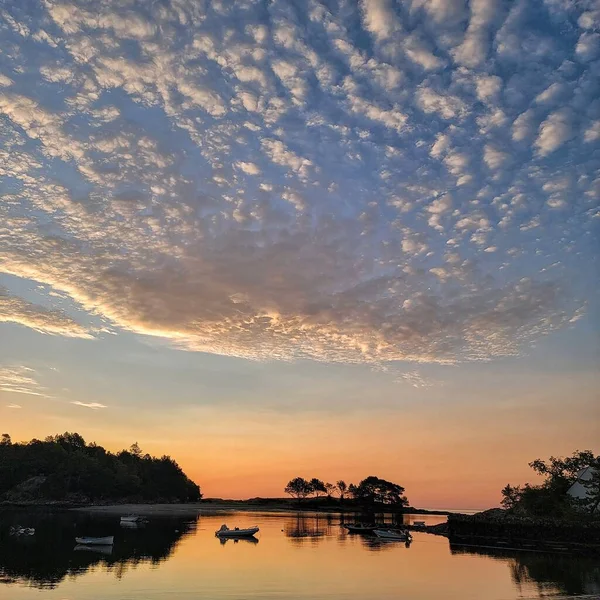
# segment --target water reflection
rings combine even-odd
[[[325,596],[333,600],[385,600],[396,597],[436,600],[443,597],[473,600],[600,593],[600,562],[592,558],[459,546],[442,537],[415,532],[414,543],[407,548],[403,542],[383,540],[371,535],[350,534],[341,526],[343,522],[365,521],[366,516],[343,517],[336,514],[222,512],[202,515],[201,520],[185,518],[153,518],[146,526],[120,527],[119,517],[102,517],[70,513],[0,514],[0,583],[0,596],[18,600],[33,600],[39,596],[38,588],[59,588],[43,594],[53,599],[97,600],[99,584],[105,600],[120,600],[125,597],[137,600],[190,600],[202,589],[204,597],[225,600],[251,595],[289,600],[314,600]],[[213,532],[226,520],[240,527],[260,526],[259,538],[216,539]],[[114,547],[76,546],[75,536],[115,535]],[[16,524],[36,528],[34,536],[9,536],[9,527]],[[394,524],[391,515],[373,515],[374,523],[389,526]],[[130,576],[114,585],[126,572],[136,569]],[[161,564],[161,569],[136,568]]]
[[[596,557],[591,557],[532,552],[515,551],[491,548],[467,547],[450,544],[450,550],[452,554],[465,554],[482,556],[507,563],[510,571],[511,577],[519,591],[534,585],[540,595],[558,593],[571,596],[582,595],[600,594],[600,560]]]
[[[293,516],[285,518],[283,530],[285,536],[289,538],[292,543],[301,544],[307,540],[311,542],[316,543],[327,535],[332,535],[331,531],[334,520],[333,515],[321,514],[315,514],[311,515],[303,513],[298,513]]]
[[[376,526],[384,529],[390,527],[399,527],[413,523],[412,522],[414,515],[405,515],[390,513],[374,513],[369,513],[342,514],[339,519],[340,531],[338,538],[341,543],[345,542],[347,538],[358,539],[363,547],[368,550],[377,552],[399,546],[410,548],[411,541],[403,542],[394,540],[378,538],[374,533],[356,533],[350,532],[343,527],[346,524],[352,524],[359,523],[365,526]],[[440,521],[436,515],[436,520],[434,524]]]
[[[35,527],[35,536],[10,536],[9,531],[12,521],[23,520],[23,515],[3,514],[0,527],[0,583],[22,582],[38,588],[53,588],[66,578],[82,575],[95,565],[103,565],[119,579],[129,569],[145,563],[157,564],[168,559],[172,554],[179,540],[186,534],[196,530],[196,520],[188,518],[158,518],[144,527],[122,530],[119,525],[119,517],[99,518],[70,512],[68,513],[49,513],[26,514],[27,526]],[[75,537],[81,535],[94,536],[115,535],[115,546],[89,546],[76,544]]]
[[[224,546],[228,543],[230,543],[234,545],[240,543],[244,544],[246,543],[251,545],[255,545],[259,543],[259,539],[255,537],[251,536],[252,537],[228,538],[223,537],[217,538],[219,540],[220,544]]]

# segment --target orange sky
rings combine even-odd
[[[89,441],[95,441],[114,451],[138,441],[144,452],[172,455],[192,478],[200,484],[205,497],[244,498],[259,496],[282,496],[285,483],[294,476],[316,477],[333,482],[339,479],[355,483],[371,473],[402,484],[413,506],[445,508],[481,508],[498,504],[504,484],[536,480],[526,463],[535,458],[569,453],[576,449],[593,448],[598,439],[598,409],[595,402],[597,378],[594,374],[581,374],[576,378],[547,374],[543,383],[532,377],[520,382],[521,398],[513,398],[513,386],[488,390],[486,402],[480,400],[484,391],[474,379],[470,391],[450,383],[440,391],[423,390],[422,402],[367,410],[362,408],[330,413],[319,410],[300,410],[290,414],[270,409],[217,406],[186,406],[167,411],[157,408],[137,412],[124,405],[96,411],[65,406],[43,398],[35,400],[30,406],[17,411],[0,407],[1,430],[10,432],[16,441],[66,430],[78,431]],[[19,395],[2,392],[2,400],[13,400]],[[376,394],[392,393],[394,388],[381,387]]]

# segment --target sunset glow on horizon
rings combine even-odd
[[[536,480],[528,461],[589,449],[600,452],[600,268],[600,15],[591,3],[403,0],[241,0],[237,1],[38,0],[5,3],[0,12],[0,427],[18,442],[71,430],[115,452],[137,441],[145,453],[172,456],[209,498],[283,497],[286,482],[296,476],[351,483],[373,474],[401,484],[414,507],[476,509],[498,505],[502,486]]]

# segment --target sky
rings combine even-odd
[[[497,505],[503,485],[533,480],[528,461],[581,449],[600,451],[600,268],[600,9],[595,1],[542,0],[212,0],[6,0],[0,9],[0,429],[19,441],[70,430],[115,451],[137,441],[145,452],[172,455],[210,497],[282,496],[286,481],[296,476],[357,482],[372,473],[401,484],[415,507],[477,508]]]

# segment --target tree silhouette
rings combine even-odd
[[[288,482],[284,490],[286,493],[299,500],[305,499],[313,491],[310,482],[301,477],[296,477]]]
[[[331,497],[337,490],[337,489],[336,485],[327,482],[324,487],[325,487],[328,498],[332,498]]]
[[[28,443],[5,443],[0,443],[0,499],[16,501],[55,500],[79,502],[87,502],[100,500],[115,501],[195,501],[201,498],[200,488],[186,476],[178,464],[168,456],[157,458],[135,452],[122,451],[114,454],[93,443],[88,445],[79,433],[66,433],[47,437],[44,441],[32,440]]]
[[[315,494],[318,499],[321,493],[326,494],[327,490],[324,482],[317,478],[312,478],[309,483],[312,489],[311,491]]]
[[[354,488],[353,494],[354,498],[367,504],[382,504],[408,506],[408,500],[404,495],[404,487],[399,485],[374,476],[369,476],[361,481],[359,485]]]
[[[578,475],[584,468],[596,465],[600,466],[600,457],[596,457],[592,451],[574,451],[571,456],[563,457],[556,457],[552,456],[547,460],[537,459],[529,463],[530,467],[538,474],[544,477],[544,481],[539,485],[512,486],[508,484],[501,490],[502,498],[501,503],[503,507],[518,514],[534,516],[568,516],[580,507],[594,514],[600,504],[600,484],[597,466],[593,471],[594,475],[591,480],[581,482],[588,491],[585,499],[572,499],[567,492],[577,480]]]

